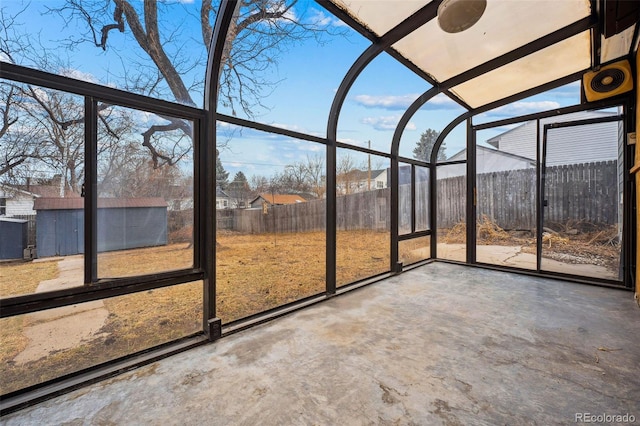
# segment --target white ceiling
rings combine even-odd
[[[436,82],[440,83],[564,28],[592,15],[590,0],[487,0],[486,10],[477,23],[467,30],[457,33],[448,33],[440,29],[436,18],[426,23],[392,45],[393,49]],[[555,80],[588,69],[592,63],[591,29],[564,40],[474,78],[451,88],[451,92],[473,109]],[[336,6],[377,37],[381,37],[431,2],[424,0],[331,0]],[[629,54],[634,28],[632,27],[606,40],[602,37],[601,62],[607,62]]]

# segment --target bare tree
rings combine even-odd
[[[353,185],[355,181],[354,173],[357,169],[354,158],[349,154],[341,155],[337,163],[336,170],[336,181],[337,191],[342,194],[349,194],[354,190]]]
[[[18,177],[14,175],[15,170],[20,170],[20,167],[30,160],[39,158],[41,150],[43,149],[43,140],[37,136],[37,128],[26,126],[20,126],[19,122],[24,113],[21,108],[21,100],[19,88],[11,84],[0,83],[0,98],[2,102],[0,105],[0,114],[1,118],[0,129],[0,177],[6,181],[8,177],[14,179]]]
[[[86,30],[66,40],[66,45],[70,48],[82,43],[90,43],[103,50],[109,49],[112,34],[130,32],[138,45],[154,65],[153,69],[142,63],[128,67],[126,78],[127,89],[154,96],[161,94],[171,97],[177,102],[189,105],[197,105],[193,98],[194,89],[202,88],[204,75],[197,81],[190,82],[186,80],[191,71],[205,63],[207,57],[192,57],[187,47],[180,43],[181,26],[169,23],[163,13],[167,5],[156,0],[145,0],[141,3],[124,0],[67,0],[63,7],[48,9],[63,17],[69,27],[79,20],[84,22]],[[332,30],[318,22],[307,23],[293,11],[298,0],[240,0],[228,32],[220,70],[219,101],[236,115],[239,109],[249,117],[253,117],[257,110],[265,107],[262,101],[277,82],[269,80],[266,72],[289,46],[312,37],[321,38],[322,34]],[[210,45],[217,9],[211,0],[201,0],[199,16],[195,17],[201,29],[201,41],[207,50]],[[146,138],[144,146],[148,148],[156,165],[173,164],[179,159],[157,149]],[[189,129],[180,119],[164,117],[170,123],[163,126],[152,126],[143,135],[150,139],[155,133],[178,128]]]
[[[318,198],[323,198],[326,193],[326,185],[325,166],[323,157],[317,155],[313,157],[307,156],[305,165],[307,173],[307,180],[311,189],[311,192]]]

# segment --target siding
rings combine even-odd
[[[28,222],[25,220],[0,219],[0,234],[3,238],[0,238],[0,259],[21,259],[23,256],[23,251],[27,245]]]
[[[30,197],[23,196],[25,197],[11,198],[7,199],[6,208],[7,206],[7,217],[26,215],[32,215],[37,214],[33,208],[33,199]]]
[[[617,144],[618,138],[618,122],[609,122],[562,129],[554,129],[549,132],[550,139],[560,143],[554,144],[553,151],[548,151],[549,166],[587,162],[615,160],[618,156]],[[535,121],[531,121],[486,141],[500,150],[532,159],[536,159],[536,130]],[[540,120],[540,133],[542,138],[543,126],[546,124],[604,117],[613,115],[615,113],[586,111],[568,114],[562,116],[545,118]]]
[[[98,209],[98,252],[164,245],[167,245],[167,207],[146,207],[144,208],[104,208]],[[84,210],[39,210],[37,216],[37,252],[39,257],[70,255],[84,253]]]

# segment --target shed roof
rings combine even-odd
[[[292,204],[306,202],[306,199],[299,195],[295,194],[261,194],[250,202],[252,203],[261,198],[262,198],[266,201],[271,204]]]
[[[152,198],[98,198],[98,208],[138,208],[161,207],[168,207],[166,202],[163,198],[156,197]],[[34,210],[75,210],[84,208],[84,198],[50,198],[42,197],[34,200]]]

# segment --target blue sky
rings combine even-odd
[[[311,39],[292,47],[280,56],[267,75],[268,80],[280,82],[269,87],[270,94],[261,100],[269,109],[256,110],[256,121],[317,136],[325,136],[329,109],[341,80],[357,57],[368,47],[369,42],[354,31],[349,30],[347,35],[334,36],[326,35],[323,46]],[[338,129],[338,140],[358,146],[367,146],[370,140],[372,149],[388,152],[395,126],[405,110],[415,99],[429,88],[428,84],[388,55],[383,53],[368,66],[352,87],[343,106]],[[65,59],[68,75],[117,87],[123,87],[121,79],[130,64],[152,66],[134,42],[130,33],[110,33],[110,48],[105,52],[87,43],[78,44],[73,51],[59,49],[60,41],[72,35],[77,36],[86,26],[73,20],[65,29],[64,23],[57,15],[43,14],[46,7],[54,7],[61,2],[5,0],[0,4],[6,14],[27,8],[18,20],[25,24],[20,29],[28,32],[48,48],[58,46],[56,52]],[[229,126],[221,126],[220,135],[233,135],[220,154],[223,165],[232,174],[242,170],[249,177],[254,174],[266,176],[283,169],[285,165],[305,160],[309,156],[324,156],[324,146],[246,129],[228,133]],[[205,56],[197,20],[199,12],[197,2],[175,2],[166,4],[165,31],[175,32],[179,47],[168,49],[173,58],[181,58],[190,61]],[[409,157],[422,132],[429,128],[439,131],[464,110],[444,96],[438,96],[422,108],[411,120],[402,137],[400,154]],[[474,122],[489,121],[578,103],[579,84],[574,84],[480,115]],[[347,30],[346,26],[314,2],[304,1],[294,12],[299,19],[321,23],[331,29]],[[446,140],[447,155],[452,155],[464,147],[464,125],[460,125]],[[191,82],[205,73],[202,65],[193,68],[184,80]],[[201,88],[192,92],[195,102],[202,103]],[[496,129],[492,136],[508,129]]]

